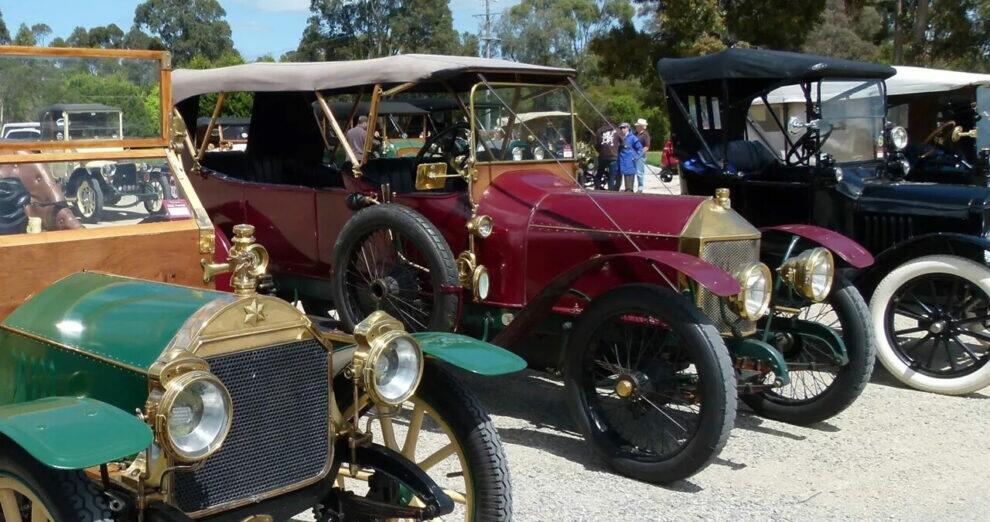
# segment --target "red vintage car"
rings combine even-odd
[[[687,477],[709,464],[725,443],[736,412],[736,392],[760,415],[806,425],[834,416],[855,401],[870,377],[875,354],[865,306],[860,294],[835,272],[838,265],[865,266],[873,260],[861,246],[833,232],[809,226],[778,227],[763,235],[732,210],[727,190],[713,198],[588,192],[576,180],[578,136],[573,109],[577,90],[572,70],[466,57],[408,55],[353,62],[250,64],[212,70],[175,70],[173,98],[187,123],[205,115],[224,115],[225,95],[245,91],[254,96],[246,151],[208,151],[203,143],[186,151],[196,189],[215,223],[223,229],[244,221],[256,226],[258,240],[270,249],[278,290],[313,313],[334,315],[347,329],[378,308],[390,312],[415,330],[458,330],[516,351],[534,368],[563,374],[574,419],[599,456],[616,470],[643,480],[669,482]],[[387,157],[374,146],[382,100],[411,101],[446,96],[462,109],[446,128],[432,134],[414,157]],[[342,128],[328,104],[369,102],[368,127]],[[202,104],[203,96],[218,95],[215,107]]]

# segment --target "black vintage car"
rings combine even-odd
[[[141,203],[148,214],[162,214],[165,210],[165,200],[174,197],[168,173],[164,166],[132,161],[126,162],[97,160],[84,163],[53,164],[49,167],[68,198],[75,203],[75,211],[84,222],[94,224],[102,221],[105,206],[121,206],[123,196],[133,196],[136,201],[127,203],[130,207]],[[101,104],[89,103],[85,104],[58,104],[41,109],[39,116],[42,141],[67,141],[86,140],[115,141],[124,139],[124,119],[121,109]]]
[[[658,69],[665,83],[676,153],[681,161],[681,191],[688,194],[713,194],[717,187],[730,187],[735,209],[760,228],[799,222],[827,227],[859,241],[877,256],[874,266],[847,274],[870,302],[880,361],[896,378],[913,387],[938,393],[965,394],[990,385],[990,240],[990,189],[984,186],[911,182],[911,163],[905,152],[906,130],[888,123],[885,80],[895,74],[893,67],[793,53],[746,49],[730,49],[710,55],[694,58],[660,60]],[[799,104],[782,96],[796,87],[800,95]],[[764,241],[773,241],[773,234],[764,234]]]

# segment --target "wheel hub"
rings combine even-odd
[[[385,277],[372,282],[370,286],[371,293],[378,301],[397,294],[398,290],[398,283],[393,277]]]
[[[636,381],[630,376],[624,376],[618,380],[615,386],[615,391],[618,396],[622,398],[629,398],[636,392]]]
[[[946,329],[947,323],[945,320],[937,320],[933,321],[929,327],[929,331],[933,334],[941,334]]]

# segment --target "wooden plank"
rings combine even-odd
[[[168,53],[164,51],[87,48],[55,47],[45,47],[9,46],[0,46],[0,55],[60,57],[103,58],[126,58],[130,59],[167,60]]]
[[[160,91],[160,123],[161,137],[163,141],[169,139],[170,117],[172,110],[171,75],[171,70],[163,67],[160,71],[160,81],[159,85]]]
[[[198,243],[199,231],[193,219],[178,221],[48,232],[0,236],[0,254],[7,274],[0,288],[0,319],[5,317],[29,297],[58,280],[78,271],[92,270],[157,281],[203,287]]]
[[[125,139],[91,140],[49,141],[14,141],[0,142],[0,151],[41,150],[60,150],[102,148],[140,148],[163,147],[167,146],[166,140],[161,137],[153,138]]]
[[[44,163],[101,160],[153,159],[165,158],[165,148],[153,148],[151,149],[77,152],[60,152],[33,154],[0,154],[0,164]]]

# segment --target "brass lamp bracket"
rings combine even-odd
[[[974,139],[977,138],[977,128],[974,128],[969,131],[964,131],[962,127],[957,125],[954,128],[951,135],[951,141],[956,142],[965,137]]]
[[[234,289],[234,294],[240,297],[255,296],[258,278],[265,274],[269,263],[269,255],[267,251],[262,245],[255,243],[254,233],[256,227],[246,224],[240,224],[233,227],[234,237],[227,261],[223,263],[214,263],[200,262],[204,270],[203,279],[204,283],[208,283],[219,274],[232,272],[231,284]]]

